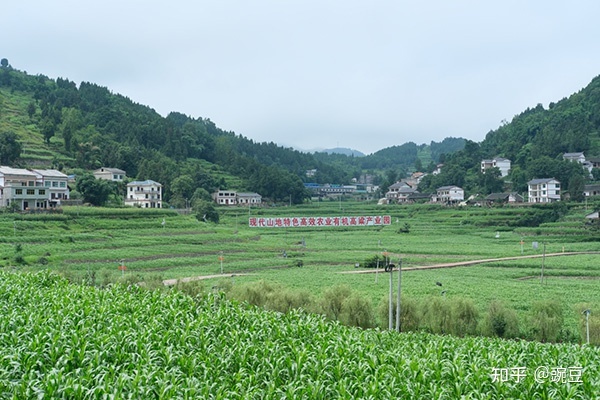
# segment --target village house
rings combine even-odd
[[[236,205],[258,205],[262,204],[262,196],[256,193],[248,193],[238,192],[230,190],[220,190],[212,194],[212,196],[215,202],[220,205],[229,205],[227,206]]]
[[[401,202],[401,199],[406,199],[407,196],[416,191],[405,182],[399,181],[389,186],[388,190],[385,195],[386,200],[387,199],[388,203]]]
[[[515,192],[507,193],[493,193],[489,195],[484,199],[487,204],[507,204],[524,203],[524,197]]]
[[[561,200],[560,199],[560,182],[553,178],[544,178],[540,179],[534,179],[528,182],[528,203],[547,203]]]
[[[599,196],[600,194],[600,184],[590,184],[584,186],[584,194],[586,197]]]
[[[436,189],[436,194],[433,195],[431,201],[435,203],[454,204],[464,201],[464,190],[458,186],[452,185],[447,186],[443,186]]]
[[[50,169],[35,169],[31,171],[36,174],[37,182],[41,182],[43,187],[46,188],[47,197],[48,201],[47,206],[53,208],[60,206],[62,202],[69,199],[70,193],[68,185],[68,176],[56,170]]]
[[[96,179],[101,179],[118,182],[122,182],[126,177],[126,172],[120,169],[114,168],[109,168],[103,167],[96,170],[92,173]]]
[[[240,205],[260,205],[262,202],[262,196],[256,193],[237,193],[237,203]]]
[[[143,208],[162,208],[162,185],[159,183],[152,180],[146,180],[144,181],[134,181],[127,184],[126,193],[126,197],[123,204],[130,206],[135,206]]]
[[[511,168],[511,161],[508,159],[500,157],[497,157],[491,160],[487,159],[481,161],[481,172],[485,174],[485,172],[487,169],[495,167],[499,169],[501,173],[501,177],[505,177],[508,175]]]
[[[563,155],[563,159],[566,160],[580,163],[588,172],[589,176],[592,177],[592,170],[594,167],[594,163],[588,160],[586,160],[586,158],[583,152],[575,152],[571,153],[564,153]]]
[[[67,176],[55,170],[38,170],[38,172],[23,169],[1,166],[0,169],[0,204],[4,207],[17,203],[19,210],[44,209],[59,205],[60,201],[58,195],[62,199],[68,198],[68,189],[66,186]],[[64,182],[64,187],[61,187],[61,182]],[[50,197],[54,194],[53,198]]]
[[[586,161],[586,160],[585,156],[583,152],[573,152],[571,153],[564,153],[563,155],[563,159],[566,160],[578,162],[582,164]]]

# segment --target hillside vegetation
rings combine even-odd
[[[0,134],[15,133],[22,145],[22,153],[12,166],[35,167],[52,167],[73,173],[108,166],[125,170],[128,176],[142,180],[151,179],[161,182],[165,188],[165,200],[177,203],[191,197],[193,193],[179,193],[171,186],[177,177],[188,176],[194,189],[201,188],[209,192],[222,188],[255,191],[272,201],[289,200],[290,194],[294,203],[302,202],[307,195],[301,182],[308,180],[304,171],[317,170],[317,174],[309,179],[313,182],[347,184],[367,171],[376,176],[385,168],[412,169],[417,158],[422,158],[425,164],[438,161],[441,152],[451,152],[461,148],[464,141],[459,139],[417,146],[413,142],[365,157],[320,153],[312,155],[279,146],[274,143],[257,143],[241,135],[220,129],[208,118],[193,118],[174,111],[164,118],[147,106],[137,104],[125,96],[113,93],[107,88],[86,81],[78,85],[66,79],[60,78],[54,80],[42,75],[33,76],[13,68],[6,61],[0,69]],[[227,175],[220,174],[214,171],[222,171]]]
[[[594,169],[592,178],[579,164],[563,160],[562,154],[570,152],[584,152],[587,159],[600,157],[600,77],[595,77],[589,85],[578,92],[555,103],[551,103],[547,109],[540,104],[515,116],[510,122],[506,121],[497,129],[489,132],[481,143],[467,141],[464,149],[445,158],[445,165],[440,175],[427,177],[419,188],[424,192],[439,186],[451,184],[461,186],[470,194],[485,194],[506,188],[520,193],[527,192],[527,181],[537,178],[557,178],[561,183],[561,192],[582,201],[583,183],[597,181],[600,177],[598,169]],[[508,177],[503,181],[493,177],[483,175],[479,170],[481,159],[490,159],[496,157],[503,157],[511,160],[512,168]]]

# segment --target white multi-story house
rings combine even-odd
[[[125,205],[136,206],[143,208],[162,208],[162,185],[159,183],[152,180],[146,180],[144,181],[134,181],[127,184],[126,192]]]
[[[118,182],[122,182],[126,177],[126,172],[120,169],[114,168],[109,168],[103,167],[96,170],[92,173],[96,179],[101,179],[113,181]]]
[[[553,178],[545,178],[541,179],[534,179],[528,182],[528,203],[547,203],[561,200],[560,199],[560,182]]]
[[[591,178],[593,177],[592,172],[593,167],[594,169],[594,163],[588,160],[586,160],[586,158],[583,152],[575,152],[573,153],[564,153],[563,155],[563,159],[580,163],[588,172],[589,177]]]
[[[389,186],[389,189],[385,196],[388,202],[388,203],[393,202],[402,203],[407,202],[408,197],[414,193],[418,193],[416,189],[412,188],[407,182],[399,181]]]
[[[24,169],[0,166],[0,202],[3,207],[16,203],[20,210],[26,210],[38,208],[48,208],[48,191],[43,185],[42,179],[34,172]]]
[[[237,193],[236,191],[228,190],[219,190],[213,194],[213,198],[216,203],[220,205],[237,205]]]
[[[227,206],[236,205],[262,205],[262,196],[256,193],[248,193],[238,192],[231,190],[220,190],[212,194],[213,198],[216,203],[220,205],[229,205]]]
[[[565,153],[563,154],[563,158],[564,160],[575,161],[580,163],[583,164],[586,160],[585,156],[583,152],[574,152],[572,153]]]
[[[35,169],[31,171],[37,176],[37,181],[42,183],[42,185],[46,190],[49,207],[55,207],[60,206],[63,200],[68,200],[69,198],[68,176],[56,170],[50,169]]]
[[[443,186],[436,189],[436,194],[432,196],[432,202],[439,202],[448,204],[452,204],[464,201],[464,190],[458,186],[452,185],[447,186]]]
[[[511,161],[508,159],[500,157],[497,157],[493,159],[486,159],[481,161],[481,172],[485,174],[485,170],[491,168],[496,167],[500,170],[502,178],[503,177],[507,176],[511,168]]]

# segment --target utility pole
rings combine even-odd
[[[590,340],[589,337],[589,316],[591,312],[591,310],[589,309],[587,309],[582,312],[586,315],[586,334],[587,344],[589,345]]]
[[[400,333],[401,327],[400,321],[401,313],[401,274],[402,260],[400,257],[398,264],[398,287],[397,298],[396,319],[396,331]]]
[[[389,330],[393,330],[393,271],[394,270],[390,271],[389,292],[389,324],[388,326]]]
[[[545,263],[546,245],[544,241],[543,246],[543,255],[542,260],[541,277],[541,284],[543,284],[544,272]]]

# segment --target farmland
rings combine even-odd
[[[5,214],[0,216],[0,249],[4,257],[0,262],[5,268],[23,271],[53,270],[73,281],[100,286],[119,280],[154,283],[169,279],[213,275],[224,277],[197,284],[206,292],[214,287],[229,288],[253,282],[265,282],[304,292],[317,299],[329,288],[336,285],[347,285],[376,307],[388,292],[387,275],[343,273],[359,271],[355,265],[386,252],[393,263],[403,260],[403,295],[422,301],[441,294],[450,299],[459,297],[473,300],[480,313],[484,313],[490,301],[500,300],[516,311],[523,320],[535,301],[546,299],[559,302],[565,310],[565,325],[574,333],[580,329],[581,317],[579,308],[598,305],[596,292],[600,271],[594,254],[498,261],[477,265],[445,269],[411,270],[416,267],[471,260],[543,254],[600,251],[599,234],[584,224],[585,208],[574,208],[557,220],[532,227],[510,227],[514,220],[538,217],[534,208],[481,208],[449,209],[427,206],[380,208],[359,203],[333,202],[294,207],[224,209],[218,225],[200,222],[192,215],[180,215],[170,210],[98,209],[83,207],[66,208],[62,214],[19,215]],[[261,229],[248,227],[249,216],[306,216],[377,215],[392,215],[392,226],[352,228],[291,228]],[[544,283],[539,280],[542,262],[545,270]]]
[[[47,272],[24,274],[0,271],[1,331],[0,390],[2,398],[191,398],[246,399],[302,398],[319,399],[390,398],[435,399],[475,398],[479,399],[534,398],[588,399],[596,396],[600,387],[600,353],[597,348],[568,344],[557,345],[483,338],[459,338],[418,333],[381,332],[346,327],[325,321],[322,317],[298,312],[280,314],[234,304],[220,296],[189,297],[177,292],[148,291],[136,286],[114,286],[106,289],[70,284],[65,280]]]
[[[509,227],[515,218],[538,217],[530,209],[446,209],[427,206],[383,208],[347,203],[276,208],[223,210],[220,225],[208,224],[170,210],[67,208],[60,214],[0,214],[1,288],[2,326],[0,344],[6,350],[0,365],[0,391],[21,398],[39,396],[79,398],[101,397],[106,394],[118,397],[289,398],[458,398],[590,398],[600,390],[599,348],[581,344],[582,307],[599,310],[597,291],[600,274],[596,253],[540,257],[544,254],[600,251],[597,231],[584,223],[585,209],[573,208],[556,220],[533,227]],[[233,293],[248,286],[298,292],[315,302],[342,284],[377,308],[387,294],[389,274],[363,269],[364,260],[386,253],[394,263],[403,260],[402,294],[414,302],[440,306],[461,299],[471,300],[482,316],[493,301],[500,300],[517,314],[524,331],[531,311],[539,300],[557,301],[564,309],[564,332],[559,338],[572,343],[552,344],[471,336],[463,338],[422,332],[395,333],[345,327],[317,315],[296,311],[275,313],[230,302],[218,290]],[[385,215],[393,217],[391,226],[352,228],[296,228],[260,229],[248,227],[248,216]],[[209,275],[218,277],[176,287],[188,293],[203,293],[198,297],[185,295],[174,289],[148,290],[137,285],[111,287],[110,282],[141,283],[149,287],[162,287],[162,280]],[[473,260],[513,257],[523,254],[540,258],[501,260],[463,267],[424,269],[418,267]],[[542,261],[545,269],[543,284],[540,277]],[[536,377],[538,369],[551,375]]]

